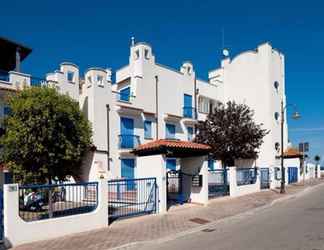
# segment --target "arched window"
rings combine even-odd
[[[277,81],[275,81],[274,83],[274,87],[277,91],[279,87],[279,82]]]

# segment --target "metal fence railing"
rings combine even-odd
[[[42,78],[35,77],[31,77],[30,80],[30,85],[34,87],[36,87],[47,86],[48,84],[47,80]]]
[[[86,213],[93,211],[97,208],[98,202],[98,182],[88,182],[86,183],[64,184],[40,185],[27,185],[19,186],[19,216],[25,221],[35,221],[45,219],[67,216]]]
[[[227,174],[227,170],[225,169],[217,169],[213,170],[209,170],[208,173],[208,193],[210,198],[213,197],[228,195],[229,193],[229,187]]]
[[[137,179],[126,179],[108,180],[108,203],[109,219],[115,219],[123,217],[133,216],[143,214],[154,213],[156,210],[157,197],[156,178],[141,178]]]
[[[257,169],[255,168],[239,168],[236,170],[237,176],[237,184],[238,186],[243,185],[248,185],[253,184],[256,182],[257,174]]]

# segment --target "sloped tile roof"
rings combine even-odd
[[[207,154],[211,149],[211,147],[207,145],[188,141],[172,140],[164,139],[160,139],[151,142],[140,145],[132,151],[134,154],[141,155],[159,154],[159,153],[163,154],[167,151],[171,151],[179,153],[180,151],[183,155],[183,153],[188,152],[193,153],[197,152]]]
[[[287,149],[286,150],[284,153],[284,158],[293,158],[302,157],[302,154],[298,149],[291,147]]]

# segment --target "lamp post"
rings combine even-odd
[[[292,104],[288,104],[284,106],[284,103],[282,99],[281,101],[281,158],[281,182],[280,193],[283,194],[286,192],[285,189],[285,177],[284,158],[284,116],[285,110],[288,108],[286,107]],[[301,117],[299,113],[295,110],[293,114],[292,118],[297,120],[298,119]],[[296,105],[291,105],[294,106],[296,109]]]

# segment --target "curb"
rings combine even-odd
[[[257,212],[271,207],[276,204],[282,202],[296,198],[300,197],[317,188],[324,185],[324,183],[320,183],[313,186],[308,187],[294,194],[289,194],[283,197],[274,200],[268,204],[263,205],[255,208],[251,210],[240,213],[230,216],[199,226],[193,228],[182,232],[177,233],[171,236],[167,236],[157,239],[152,240],[136,241],[119,246],[106,249],[113,250],[123,250],[137,246],[137,250],[139,246],[148,245],[153,243],[158,244],[170,241],[204,230],[226,221],[231,221],[239,219],[246,216],[252,215]]]

